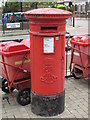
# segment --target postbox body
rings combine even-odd
[[[39,97],[45,97],[58,95],[63,94],[63,101],[64,99],[64,82],[65,64],[65,34],[66,32],[65,27],[66,23],[66,19],[70,17],[71,13],[66,11],[61,10],[52,8],[44,8],[42,9],[38,9],[26,12],[25,15],[25,16],[29,18],[30,32],[30,45],[31,52],[30,56],[31,60],[31,86],[33,95],[32,96],[32,104],[36,104],[35,103],[35,95],[39,96],[36,99],[38,98],[39,99],[39,103],[42,102],[41,99],[45,99]],[[37,115],[35,108],[32,108],[35,114],[36,113]],[[48,111],[48,106],[47,108]],[[45,105],[47,106],[49,105]],[[55,101],[55,98],[54,99]],[[50,99],[49,100],[50,102]],[[45,114],[44,115],[45,117]]]
[[[46,96],[59,94],[63,92],[64,90],[64,78],[65,62],[65,34],[60,35],[56,36],[49,36],[49,34],[48,32],[48,36],[34,36],[30,35],[31,43],[32,54],[30,55],[32,56],[31,59],[32,62],[31,67],[32,89],[32,91],[39,95],[43,95]],[[33,40],[32,38],[33,36]],[[34,46],[34,50],[33,48]]]

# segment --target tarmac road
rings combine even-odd
[[[29,39],[29,35],[20,35],[18,36],[12,36],[0,37],[0,41],[4,40],[3,41],[9,40],[22,39]]]
[[[75,27],[73,27],[68,24],[66,26],[66,31],[70,32],[70,33],[72,36],[75,35],[88,34],[90,32],[89,29],[89,24],[90,20],[85,18],[80,18],[82,19],[78,18],[75,18]],[[9,30],[9,33],[8,31],[4,33],[7,35],[3,36],[2,34],[2,31],[0,31],[0,41],[4,40],[8,40],[21,39],[29,39],[29,34],[28,30],[22,30],[24,31],[20,30],[22,31],[11,31],[11,34]]]

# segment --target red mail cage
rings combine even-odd
[[[22,42],[18,43],[13,41],[0,43],[0,64],[1,62],[0,67],[0,75],[2,78],[2,91],[8,93],[9,93],[9,91],[12,96],[16,96],[17,102],[22,105],[26,105],[26,104],[30,103],[30,40],[23,40]],[[12,92],[14,89],[18,90],[18,91],[17,95],[13,95]]]
[[[90,49],[90,36],[88,35],[80,35],[78,36],[74,36],[71,40],[71,42],[70,40],[72,50],[71,57],[70,70],[72,73],[74,77],[78,79],[83,77],[85,79],[83,80],[89,79],[90,71],[90,51],[89,53]]]

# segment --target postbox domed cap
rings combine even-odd
[[[36,9],[25,12],[25,17],[28,18],[42,18],[40,19],[49,18],[55,18],[66,19],[71,17],[72,13],[68,11],[55,8],[38,8],[40,9]]]

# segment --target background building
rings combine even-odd
[[[74,11],[74,16],[77,17],[86,17],[87,16],[87,12],[89,8],[90,0],[64,0],[60,1],[60,2],[66,5],[68,10],[68,7],[71,7],[71,5],[74,5],[74,9],[73,13]],[[58,0],[58,2],[59,2],[59,1]]]

